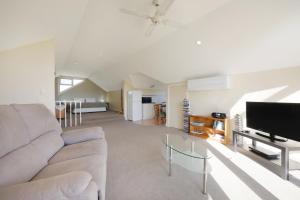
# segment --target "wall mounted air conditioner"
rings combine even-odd
[[[188,91],[194,91],[213,90],[218,90],[229,89],[230,87],[230,83],[229,76],[213,76],[215,77],[210,77],[198,79],[190,80],[187,81],[187,85]]]

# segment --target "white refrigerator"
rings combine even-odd
[[[128,91],[127,98],[127,118],[128,120],[137,121],[142,120],[142,91],[134,90],[130,91]]]

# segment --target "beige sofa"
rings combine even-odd
[[[86,128],[63,132],[57,121],[45,106],[37,104],[31,105],[8,105],[0,106],[0,200],[60,200],[88,200],[105,199],[106,172],[107,150],[107,145],[104,133],[101,127]]]

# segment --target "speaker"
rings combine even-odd
[[[214,112],[210,115],[214,118],[225,119],[226,117],[226,113],[220,113]]]

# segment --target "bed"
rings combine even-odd
[[[108,110],[108,104],[103,102],[81,102],[81,113],[87,113],[100,112],[104,112]],[[75,107],[75,103],[73,100],[71,107],[69,103],[67,105],[67,110],[69,113],[71,108],[72,113],[80,113],[80,102],[76,102],[76,106]]]
[[[81,105],[81,112],[84,113],[101,112],[107,111],[107,103],[101,102],[82,102]],[[80,103],[76,103],[76,108],[74,104],[72,106],[72,113],[79,113],[80,111]]]

